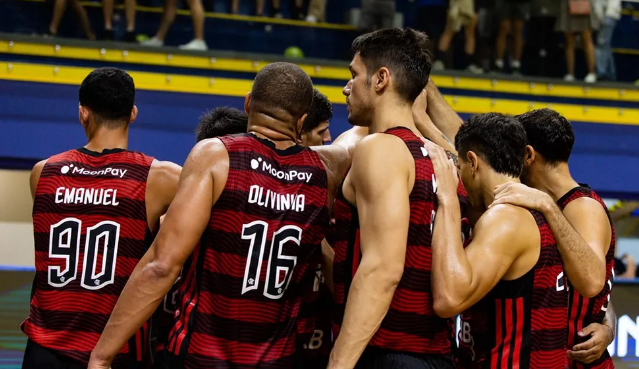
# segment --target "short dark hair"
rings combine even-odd
[[[361,35],[354,40],[351,47],[353,56],[359,54],[367,69],[368,78],[381,67],[388,67],[396,83],[395,87],[399,95],[411,103],[416,99],[427,84],[431,69],[431,56],[428,48],[429,44],[428,38],[424,33],[408,28],[404,29],[390,28]]]
[[[567,162],[571,154],[575,140],[574,132],[571,123],[563,116],[557,112],[551,109],[545,108],[531,111],[517,116],[516,117],[523,126],[527,135],[527,142],[550,163]]]
[[[128,123],[134,105],[135,97],[135,87],[134,82],[131,76],[123,70],[112,67],[104,67],[93,70],[83,81],[79,90],[79,101],[81,105],[91,110],[95,115],[97,124],[104,124],[114,128]]]
[[[473,151],[484,160],[498,173],[516,177],[520,176],[523,168],[526,143],[526,134],[523,127],[516,118],[498,113],[490,113],[472,116],[461,126],[455,138],[455,147],[461,159],[466,160],[467,151]]]
[[[313,99],[310,110],[307,117],[304,122],[303,127],[303,132],[309,132],[318,127],[321,122],[330,121],[333,114],[332,109],[332,105],[326,96],[316,89],[313,89]]]
[[[286,62],[276,62],[263,67],[257,74],[253,83],[251,98],[251,102],[252,108],[281,119],[291,120],[296,121],[309,111],[313,97],[313,85],[310,77],[301,68],[294,64]],[[282,111],[288,114],[290,117],[282,117]]]
[[[219,107],[208,111],[201,116],[196,131],[196,138],[197,142],[206,139],[220,137],[231,134],[246,133],[248,125],[248,116],[246,113],[235,108],[224,106],[226,107]]]

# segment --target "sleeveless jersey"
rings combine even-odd
[[[433,221],[437,208],[436,186],[433,166],[422,141],[409,129],[402,127],[396,127],[383,132],[403,139],[415,160],[415,181],[410,197],[410,219],[404,273],[396,289],[388,312],[379,329],[369,343],[369,347],[419,354],[430,354],[451,356],[452,342],[454,338],[454,320],[437,317],[433,309],[433,301],[431,289],[431,246]],[[334,206],[336,222],[334,241],[335,256],[334,261],[334,282],[336,309],[334,316],[334,332],[336,338],[342,323],[346,302],[351,283],[361,259],[358,213],[357,208],[346,200],[340,187]],[[468,205],[467,195],[461,183],[458,189],[463,215]]]
[[[567,305],[568,294],[563,273],[563,264],[553,235],[544,217],[538,212],[530,211],[538,226],[541,238],[539,259],[532,269],[522,277],[509,281],[503,280],[498,283],[489,294],[469,309],[461,314],[461,328],[459,334],[459,354],[457,362],[459,368],[486,369],[504,368],[537,369],[543,368],[564,369],[567,363],[565,343],[566,335],[565,320],[568,316]]]
[[[147,221],[145,197],[147,179],[153,158],[142,154],[123,150],[108,150],[98,153],[81,148],[63,153],[49,158],[42,171],[37,187],[33,209],[36,274],[33,285],[29,317],[23,322],[22,329],[32,341],[58,354],[75,360],[87,366],[90,354],[97,342],[123,289],[135,267],[150,245],[152,238]],[[134,363],[142,360],[148,338],[148,327],[146,323],[119,353],[113,363],[113,368],[129,368]]]
[[[580,295],[578,291],[570,286],[569,280],[569,305],[568,336],[568,346],[570,350],[575,345],[584,341],[584,338],[579,337],[577,333],[593,322],[602,324],[611,295],[614,277],[614,260],[616,240],[614,227],[611,222],[611,242],[606,257],[606,282],[602,291],[596,296],[592,298],[586,298]],[[600,203],[606,212],[610,221],[610,216],[607,208],[602,199],[591,189],[586,185],[581,185],[572,189],[557,201],[558,206],[563,210],[570,202],[579,198],[586,197],[592,198]],[[568,360],[572,369],[579,369],[590,368],[603,369],[614,368],[612,360],[607,350],[605,350],[601,357],[597,360],[589,364],[585,364],[577,361]]]
[[[180,366],[187,368],[285,368],[293,366],[295,350],[298,312],[304,295],[313,288],[316,267],[321,251],[321,243],[328,225],[328,176],[318,154],[310,149],[297,146],[278,151],[272,142],[258,138],[251,134],[241,134],[220,138],[228,151],[229,159],[228,178],[224,189],[211,211],[210,221],[197,247],[183,269],[180,291],[181,299],[176,316],[176,323],[169,336],[169,349]]]

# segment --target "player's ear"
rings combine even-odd
[[[373,78],[375,80],[371,82],[373,82],[374,86],[376,92],[380,92],[386,88],[390,82],[390,72],[388,68],[386,67],[381,67],[377,72]]]
[[[473,152],[472,151],[468,151],[466,155],[471,169],[471,174],[474,176],[478,169],[478,164],[479,164],[477,155]]]
[[[89,110],[80,104],[79,105],[78,110],[79,116],[79,120],[83,126],[84,126],[88,125],[89,121]]]
[[[134,105],[131,112],[130,118],[128,123],[130,124],[134,122],[136,120],[138,112],[138,110],[137,106]]]
[[[303,126],[306,119],[308,115],[309,114],[305,113],[298,120],[296,124],[295,131],[297,141],[298,140],[302,138],[303,132]]]
[[[246,96],[245,97],[244,108],[246,113],[249,114],[250,114],[250,106],[251,96],[251,92],[248,92]]]
[[[524,165],[528,167],[532,165],[535,160],[536,154],[534,148],[530,145],[526,145],[525,150]]]
[[[297,144],[302,145],[306,138],[306,134],[307,133],[303,132],[297,137]]]

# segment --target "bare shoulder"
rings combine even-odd
[[[153,177],[159,179],[163,181],[173,181],[177,182],[181,173],[182,167],[175,163],[168,161],[161,161],[154,159],[151,166],[150,170],[149,177]]]
[[[403,140],[396,136],[382,133],[377,133],[366,136],[362,139],[355,149],[353,155],[353,162],[357,161],[360,162],[364,160],[369,161],[377,161],[380,165],[384,163],[391,163],[397,160],[412,158],[411,154]]]
[[[486,210],[479,219],[474,230],[474,235],[479,236],[482,234],[490,236],[491,238],[495,235],[500,235],[500,237],[513,241],[519,239],[525,240],[538,237],[539,231],[535,219],[528,209],[508,204],[499,204]]]
[[[30,178],[30,188],[32,196],[33,197],[35,197],[38,182],[44,167],[47,162],[48,158],[40,161],[35,164],[31,171]]]
[[[343,133],[334,140],[331,146],[340,146],[347,150],[351,156],[354,149],[361,140],[368,135],[369,131],[369,127],[360,127],[356,126]]]
[[[590,219],[593,221],[598,222],[608,218],[604,207],[596,200],[590,197],[582,197],[572,201],[565,206],[563,212],[566,217],[571,223],[575,220],[583,220]],[[588,214],[588,216],[583,217],[583,214]]]

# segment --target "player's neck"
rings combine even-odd
[[[539,177],[539,183],[534,183],[534,187],[549,194],[553,199],[556,202],[570,190],[578,186],[578,184],[571,176],[567,163],[561,163],[554,166],[547,165],[544,169],[543,175]]]
[[[482,194],[482,199],[484,203],[484,208],[487,208],[494,200],[494,191],[495,187],[508,182],[514,182],[519,183],[520,179],[506,175],[493,172],[488,174],[488,177],[483,181]]]
[[[85,148],[91,151],[100,152],[111,149],[128,149],[128,128],[120,129],[108,129],[104,127],[99,127],[93,132],[88,132],[88,142]]]
[[[286,124],[275,120],[274,118],[260,114],[259,116],[251,117],[248,128],[248,132],[255,134],[258,138],[266,139],[273,142],[277,149],[285,149],[294,145],[295,145],[295,139],[296,135],[293,130],[286,128]]]
[[[414,123],[411,106],[407,104],[398,103],[395,99],[389,99],[385,101],[381,101],[375,106],[370,128],[370,133],[380,133],[394,127],[404,127],[409,129],[419,136],[422,136],[416,127]]]

